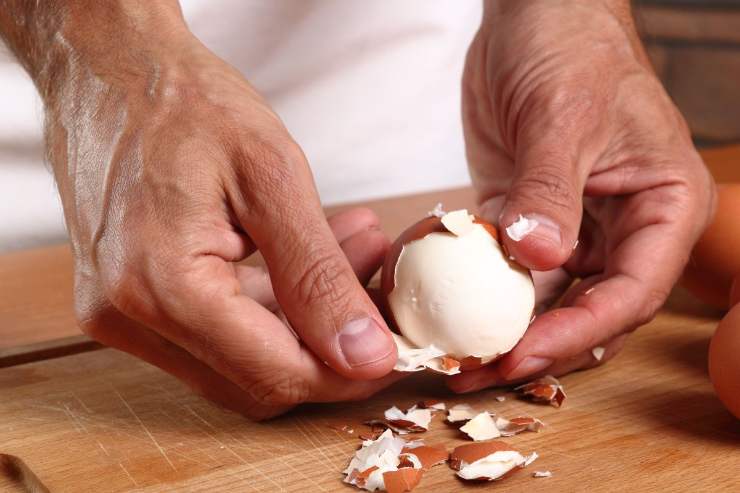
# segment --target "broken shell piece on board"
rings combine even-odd
[[[415,448],[425,446],[425,441],[422,439],[413,439],[415,440],[411,440],[407,441],[404,447],[404,452],[407,452]]]
[[[523,467],[525,467],[529,465],[539,458],[539,456],[537,452],[533,452],[529,455],[525,457],[525,463],[524,461]]]
[[[407,430],[411,432],[423,432],[428,430],[432,415],[430,409],[419,409],[414,406],[405,413],[395,406],[385,410],[384,416],[387,422],[395,427]]]
[[[343,471],[346,475],[344,482],[351,484],[369,491],[374,491],[378,489],[385,489],[383,476],[385,472],[397,470],[400,462],[399,456],[405,444],[404,440],[393,436],[391,430],[387,430],[375,440],[364,441],[361,448],[356,451],[347,468]]]
[[[433,400],[425,400],[423,401],[419,401],[415,406],[421,409],[429,409],[433,412],[446,411],[446,405],[444,402]]]
[[[364,422],[364,424],[371,427],[371,434],[367,435],[360,435],[360,438],[379,436],[378,430],[390,430],[399,435],[408,435],[406,434],[421,432],[427,430],[412,430],[408,428],[394,425],[393,423],[386,420],[375,419]]]
[[[405,467],[394,471],[388,471],[383,473],[383,477],[385,489],[388,493],[404,493],[412,490],[420,483],[423,473],[422,469]]]
[[[443,358],[447,358],[446,353],[432,345],[422,348],[414,348],[406,338],[398,334],[392,333],[394,339],[398,350],[398,358],[393,370],[404,372],[417,372],[428,368],[437,372],[452,375],[460,373],[460,367],[459,362],[456,366],[448,362],[446,364]]]
[[[495,423],[502,436],[507,437],[512,436],[525,431],[539,432],[544,427],[544,423],[539,419],[531,417],[516,417],[509,420],[502,417],[497,417]]]
[[[329,427],[330,428],[338,432],[344,432],[342,433],[352,434],[354,433],[354,429],[350,426],[345,424],[344,425],[334,424],[330,424]]]
[[[452,407],[448,410],[447,419],[448,423],[455,423],[468,421],[474,418],[479,413],[473,409],[470,405],[466,404],[457,404]]]
[[[443,445],[422,445],[417,447],[409,448],[408,446],[402,450],[402,454],[408,454],[413,455],[419,460],[421,469],[427,470],[436,465],[446,462],[449,456],[449,454]]]
[[[406,453],[402,452],[399,456],[399,463],[398,468],[409,468],[422,469],[422,464],[419,458],[411,452]]]
[[[460,428],[460,430],[468,435],[473,441],[483,441],[502,436],[493,419],[489,413],[484,411],[473,418]]]
[[[563,387],[557,379],[550,375],[541,378],[515,388],[520,394],[538,402],[546,402],[555,407],[561,407],[566,397]]]
[[[597,361],[601,361],[603,358],[605,352],[605,348],[600,346],[599,346],[592,348],[592,354]]]
[[[513,449],[509,445],[499,441],[492,441],[488,442],[473,443],[460,446],[454,449],[450,457],[450,466],[457,471],[458,476],[466,480],[484,480],[491,481],[501,479],[512,472],[525,466],[527,458]]]
[[[552,472],[548,470],[544,470],[546,471],[534,471],[532,475],[535,478],[548,478],[553,476]]]

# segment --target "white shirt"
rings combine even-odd
[[[266,97],[308,157],[323,203],[329,204],[459,186],[469,183],[464,154],[460,109],[460,81],[465,54],[481,16],[481,1],[431,0],[181,0],[183,11],[191,30],[217,55],[236,67]],[[29,79],[9,55],[0,55],[0,251],[58,241],[65,237],[60,204],[51,175],[43,163],[42,106]]]

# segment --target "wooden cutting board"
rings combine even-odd
[[[265,423],[253,423],[197,397],[170,376],[127,355],[88,344],[74,326],[71,304],[71,260],[67,248],[57,247],[0,257],[0,369],[0,411],[0,492],[21,490],[24,474],[33,492],[33,474],[52,492],[177,491],[243,491],[247,492],[312,491],[356,491],[341,482],[341,473],[358,444],[363,420],[380,417],[389,406],[405,407],[421,399],[437,398],[450,405],[464,402],[506,416],[533,415],[548,424],[540,434],[529,433],[505,439],[525,454],[536,450],[541,457],[527,469],[501,483],[474,485],[460,483],[447,466],[438,466],[425,475],[417,492],[473,491],[480,488],[553,492],[676,491],[740,491],[740,422],[723,409],[713,393],[705,370],[707,346],[719,315],[677,291],[656,319],[633,335],[620,355],[604,367],[563,377],[568,398],[561,409],[521,401],[500,388],[466,396],[451,395],[436,376],[415,375],[365,402],[304,406],[290,414]],[[383,219],[386,231],[393,235],[442,199],[450,208],[472,205],[471,190],[457,190],[370,203]],[[436,417],[425,440],[446,443],[450,448],[463,442],[459,433]],[[715,166],[738,164],[739,148],[705,157]],[[536,480],[529,475],[536,470],[551,470],[554,477]],[[346,434],[331,426],[351,425],[356,433]]]
[[[223,410],[194,395],[168,375],[123,353],[105,349],[0,370],[0,452],[19,457],[53,492],[174,491],[351,491],[341,483],[341,472],[358,445],[363,420],[378,417],[391,405],[407,406],[421,399],[440,398],[449,404],[465,402],[509,417],[524,414],[541,418],[548,426],[539,434],[529,433],[505,439],[522,452],[538,452],[541,458],[518,475],[489,487],[519,491],[740,491],[740,424],[716,400],[706,374],[706,350],[717,321],[678,297],[655,321],[639,330],[618,357],[603,367],[562,378],[569,398],[561,409],[521,401],[499,389],[468,396],[449,395],[438,377],[416,375],[366,402],[307,406],[267,423],[252,423],[238,415]],[[466,491],[478,488],[459,482],[447,466],[438,466],[425,476],[418,491]],[[421,435],[429,442],[464,443],[457,431],[436,418],[430,431]],[[535,470],[552,470],[553,478],[535,479],[529,475]],[[334,430],[331,425],[352,425],[354,435]],[[505,402],[497,402],[495,396],[506,395]]]

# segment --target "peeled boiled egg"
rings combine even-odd
[[[495,227],[463,209],[423,219],[404,231],[392,246],[382,270],[381,287],[393,324],[405,341],[398,348],[421,350],[425,348],[435,348],[431,355],[438,357],[449,357],[463,363],[463,369],[486,363],[511,350],[521,338],[529,326],[535,304],[535,292],[531,275],[528,270],[507,257],[499,241]]]
[[[697,297],[705,302],[720,308],[725,309],[729,307],[729,296],[733,278],[740,274],[740,221],[740,183],[736,184],[722,184],[718,186],[718,198],[717,211],[713,221],[695,245],[682,279],[682,284]]]
[[[735,305],[728,313],[720,323],[711,341],[709,351],[709,374],[718,397],[728,409],[732,413],[740,419],[740,358],[737,357],[740,353],[740,305]]]

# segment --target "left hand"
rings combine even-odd
[[[709,222],[714,208],[714,183],[692,144],[688,128],[653,72],[637,36],[626,0],[514,1],[487,1],[482,25],[469,50],[463,82],[463,113],[468,159],[484,217],[498,225],[507,249],[520,263],[532,269],[584,279],[567,291],[560,307],[537,316],[520,343],[504,357],[489,366],[451,378],[451,389],[462,392],[531,378],[547,373],[557,375],[598,364],[591,351],[596,346],[606,347],[604,362],[621,348],[628,333],[653,318],[679,276],[695,241]],[[540,224],[519,241],[512,239],[505,230],[522,215]]]

